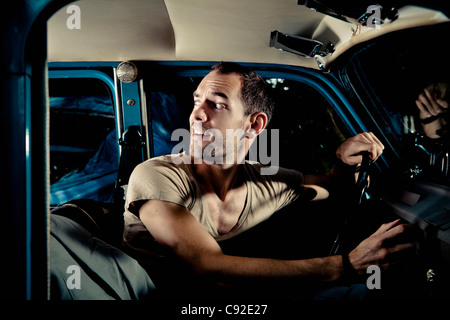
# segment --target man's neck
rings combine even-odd
[[[225,200],[227,194],[231,189],[236,188],[242,185],[243,180],[239,178],[239,174],[241,165],[236,164],[234,165],[225,165],[209,164],[204,163],[200,164],[193,164],[193,168],[195,173],[196,174],[204,192],[204,193],[213,192],[223,201]]]

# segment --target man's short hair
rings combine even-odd
[[[225,74],[236,73],[241,76],[242,82],[240,95],[245,107],[244,116],[252,115],[257,112],[263,112],[268,116],[268,123],[272,116],[274,106],[274,102],[269,92],[268,85],[264,79],[253,71],[239,64],[231,62],[220,62],[211,68],[212,71],[216,71],[221,74]]]

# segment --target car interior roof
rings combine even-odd
[[[278,30],[284,33],[317,40],[326,45],[331,40],[338,52],[340,47],[346,49],[358,42],[366,40],[383,32],[416,25],[430,24],[448,20],[446,16],[437,11],[416,7],[405,8],[399,19],[380,30],[363,27],[359,33],[360,41],[355,36],[356,24],[330,17],[298,4],[298,0],[229,0],[225,1],[195,0],[184,1],[172,0],[82,0],[72,3],[80,7],[80,29],[69,29],[66,23],[71,15],[66,6],[54,14],[48,21],[48,58],[49,62],[62,61],[109,61],[142,60],[172,61],[177,60],[216,61],[220,60],[229,61],[294,65],[318,69],[315,59],[281,51],[269,46],[271,31]]]

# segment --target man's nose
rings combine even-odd
[[[192,119],[198,121],[205,122],[209,119],[208,118],[206,110],[206,103],[202,103],[200,104],[195,106],[191,114]]]

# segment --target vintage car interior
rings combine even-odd
[[[449,102],[450,65],[445,52],[445,35],[450,32],[449,10],[440,1],[357,1],[243,0],[214,1],[208,0],[117,0],[43,1],[38,3],[24,0],[17,2],[5,28],[2,68],[2,142],[8,153],[3,161],[2,174],[8,187],[6,209],[11,230],[4,235],[11,247],[8,251],[18,276],[7,284],[13,296],[20,299],[105,300],[151,299],[158,296],[158,288],[139,264],[121,246],[124,200],[129,176],[136,165],[150,158],[173,152],[181,143],[171,135],[177,128],[188,128],[187,121],[192,108],[192,93],[213,64],[222,61],[238,62],[253,69],[266,80],[276,101],[276,109],[268,130],[277,129],[278,136],[269,136],[269,154],[255,154],[260,162],[273,163],[307,173],[326,173],[338,164],[334,151],[346,138],[365,131],[372,131],[385,145],[384,153],[374,164],[365,157],[357,183],[351,188],[337,190],[328,200],[317,203],[294,203],[250,231],[220,243],[223,251],[230,254],[289,259],[322,256],[348,251],[373,232],[380,223],[399,218],[414,225],[416,232],[416,253],[400,276],[395,272],[384,275],[380,299],[449,299],[450,274],[450,191],[448,110],[441,115],[445,121],[436,138],[425,135],[415,102],[419,94],[431,84]],[[310,299],[317,289],[308,287],[285,293],[288,298]],[[78,266],[81,283],[73,282],[71,266]]]

